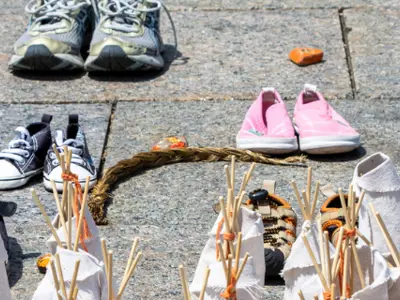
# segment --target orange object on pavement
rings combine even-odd
[[[39,270],[40,273],[45,274],[46,272],[47,265],[48,265],[51,259],[52,255],[48,253],[49,254],[45,254],[39,257],[37,261],[37,266]]]
[[[188,146],[187,140],[183,136],[179,137],[175,136],[171,136],[169,137],[163,138],[162,140],[155,144],[152,148],[153,151],[156,150],[172,149],[181,148],[187,148]]]
[[[323,51],[319,49],[315,48],[306,48],[302,47],[300,48],[296,48],[294,49],[290,52],[289,57],[292,61],[298,65],[303,66],[318,63],[322,61],[323,57]]]

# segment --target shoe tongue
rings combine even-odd
[[[28,142],[31,142],[32,139],[30,134],[28,130],[26,128],[22,127],[19,127],[15,129],[16,133],[15,139],[19,139],[24,140]]]
[[[59,147],[63,146],[64,140],[65,140],[64,133],[62,130],[57,130],[55,136],[55,142],[57,147]]]

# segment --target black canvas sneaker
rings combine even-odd
[[[77,175],[82,188],[84,189],[87,176],[90,176],[89,188],[93,187],[97,179],[97,173],[89,152],[86,141],[85,135],[82,128],[79,123],[78,115],[74,114],[69,116],[69,124],[65,132],[61,130],[57,130],[55,136],[55,143],[57,148],[60,153],[64,153],[64,146],[66,146],[72,151],[71,168],[71,172]],[[51,192],[52,188],[50,180],[54,180],[58,191],[62,193],[63,187],[62,170],[52,147],[47,154],[44,169],[44,187]]]
[[[50,124],[52,116],[43,114],[41,122],[32,123],[25,128],[21,127],[16,128],[16,137],[9,143],[8,148],[0,152],[0,189],[3,190],[16,188],[24,185],[34,176],[42,172],[46,154],[52,142]]]

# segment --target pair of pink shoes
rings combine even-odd
[[[286,106],[278,92],[273,88],[264,88],[260,95],[251,106],[246,115],[244,121],[236,139],[238,148],[273,154],[283,154],[299,150],[312,154],[331,154],[348,152],[360,146],[360,136],[328,103],[320,93],[316,91],[316,86],[305,84],[304,91],[299,94],[295,107],[294,112],[293,126],[287,111]],[[300,138],[296,138],[295,130]]]

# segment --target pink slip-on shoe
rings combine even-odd
[[[282,154],[292,152],[298,150],[297,138],[285,105],[277,91],[273,88],[264,88],[259,96],[253,103],[247,112],[241,128],[236,138],[237,148],[242,149],[246,149],[265,153]]]
[[[305,84],[304,91],[300,93],[295,106],[294,115],[294,125],[299,137],[300,150],[312,154],[329,154],[349,152],[360,146],[360,136],[328,103],[320,93],[316,91],[316,86]]]

